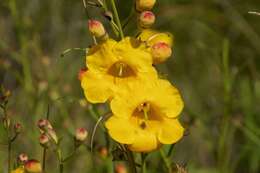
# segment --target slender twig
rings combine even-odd
[[[122,40],[124,37],[123,31],[119,16],[118,12],[116,7],[115,0],[110,0],[111,2],[112,7],[115,18],[115,20],[119,29],[119,33]]]

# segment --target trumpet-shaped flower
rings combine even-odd
[[[176,143],[183,135],[184,129],[176,118],[181,112],[183,108],[183,102],[179,93],[178,90],[165,80],[157,80],[141,83],[136,82],[130,84],[123,90],[115,96],[111,102],[111,109],[114,115],[106,121],[106,126],[111,137],[115,140],[121,143],[129,145],[130,150],[138,152],[148,152],[156,149],[162,145],[160,144],[169,144]]]
[[[84,90],[85,95],[88,101],[94,103],[102,103],[113,97],[114,94],[123,86],[137,80],[148,79],[146,78],[153,79],[157,78],[157,74],[156,70],[152,67],[152,58],[151,54],[145,47],[145,45],[132,38],[127,37],[119,42],[114,41],[116,40],[109,39],[98,45],[91,48],[87,56],[86,65],[88,70],[82,75],[81,85]]]

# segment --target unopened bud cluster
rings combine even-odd
[[[40,143],[42,147],[48,148],[50,146],[51,142],[51,141],[55,143],[56,144],[58,144],[58,138],[55,131],[52,126],[50,122],[46,119],[40,119],[37,124],[40,130],[40,134],[41,132],[39,139],[39,143]]]

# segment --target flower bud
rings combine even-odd
[[[128,172],[126,166],[123,164],[120,163],[116,165],[115,170],[116,173],[127,173]]]
[[[154,64],[157,64],[163,62],[169,58],[172,54],[172,50],[170,46],[166,43],[162,42],[158,42],[160,43],[157,43],[152,46],[151,51],[153,58]]]
[[[41,163],[39,161],[35,160],[30,160],[26,162],[25,165],[25,170],[29,173],[41,173],[42,171]]]
[[[52,125],[50,123],[47,119],[40,119],[37,124],[40,129],[44,131],[44,130],[49,129],[53,129]]]
[[[84,128],[78,128],[76,131],[75,138],[77,141],[82,142],[87,138],[88,133],[86,129]]]
[[[26,154],[22,153],[20,155],[19,153],[18,159],[17,157],[18,162],[23,164],[28,161],[28,156]]]
[[[88,23],[88,27],[91,34],[99,38],[104,36],[106,35],[106,31],[102,23],[96,20],[89,20]]]
[[[99,153],[102,158],[106,158],[108,155],[108,151],[106,147],[102,147],[99,149]]]
[[[16,123],[14,126],[14,129],[15,133],[19,134],[22,130],[22,125],[20,123]]]
[[[87,70],[87,68],[81,68],[79,72],[78,73],[78,79],[81,81],[82,80],[84,75]]]
[[[155,20],[155,16],[153,12],[149,11],[145,11],[141,13],[139,17],[139,23],[142,28],[148,28],[152,26],[154,24]]]
[[[39,138],[39,141],[42,147],[47,148],[48,148],[50,144],[50,140],[48,136],[45,134],[41,134]]]
[[[136,10],[140,12],[143,11],[147,10],[151,10],[154,6],[156,2],[156,0],[136,0]]]

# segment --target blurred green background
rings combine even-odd
[[[175,37],[174,56],[163,65],[158,66],[160,73],[165,76],[181,90],[185,103],[185,109],[181,116],[182,121],[187,129],[187,134],[184,139],[175,146],[174,151],[170,159],[177,163],[186,166],[189,173],[260,173],[260,59],[260,16],[248,14],[248,11],[260,11],[260,0],[158,0],[154,11],[158,17],[154,29],[172,32]],[[81,0],[22,0],[0,0],[0,83],[13,92],[9,102],[8,113],[15,122],[21,122],[25,129],[14,144],[13,159],[21,152],[26,152],[32,158],[41,160],[42,149],[38,143],[39,133],[36,124],[37,120],[46,116],[48,103],[50,107],[50,119],[57,131],[58,135],[63,137],[62,146],[65,154],[71,151],[73,143],[72,139],[75,128],[80,127],[86,127],[91,134],[95,122],[90,113],[92,107],[84,102],[84,97],[77,76],[79,69],[85,65],[84,52],[74,51],[61,58],[60,54],[66,49],[76,47],[88,47],[93,43],[87,29],[87,20]],[[99,128],[95,140],[95,151],[92,155],[86,148],[82,147],[71,161],[65,165],[65,172],[113,172],[111,157],[103,160],[98,153],[98,148],[105,146],[104,134]],[[0,129],[0,172],[6,172],[6,135],[1,124]],[[148,158],[148,172],[166,172],[157,152],[153,152]],[[118,5],[122,22],[126,19],[131,10],[133,0],[118,0]],[[47,173],[58,172],[57,162],[54,154],[50,151],[47,156]],[[89,11],[91,17],[102,20],[110,32],[108,21],[101,15],[103,11],[90,6]],[[125,29],[126,35],[133,35],[137,33],[136,21],[132,20]],[[105,112],[107,108],[101,105],[94,105],[100,113]],[[170,146],[165,146],[166,151]]]

